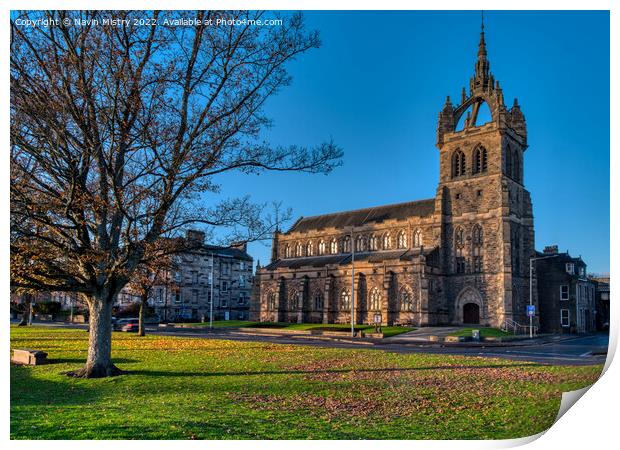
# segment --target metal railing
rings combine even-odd
[[[501,329],[506,332],[511,332],[516,335],[521,334],[528,334],[530,330],[529,325],[523,325],[511,319],[505,319],[504,323]],[[532,332],[533,330],[533,335],[537,335],[538,327],[533,325]]]

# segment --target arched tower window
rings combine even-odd
[[[455,229],[455,235],[454,239],[455,243],[455,264],[457,273],[465,273],[465,263],[464,248],[465,242],[464,229],[460,226]]]
[[[350,310],[351,306],[351,295],[349,290],[347,289],[343,289],[341,293],[340,302],[340,309],[344,311]]]
[[[400,231],[397,237],[397,248],[402,249],[407,248],[407,236],[405,232],[404,231]]]
[[[326,251],[326,246],[325,241],[321,240],[320,239],[318,246],[318,254],[320,255],[324,255]]]
[[[505,154],[505,175],[512,177],[513,171],[512,151],[510,147],[506,147]]]
[[[388,232],[383,235],[383,249],[385,249],[386,250],[391,248],[391,237],[389,232]]]
[[[381,295],[379,289],[375,286],[370,293],[369,302],[369,310],[374,311],[379,311],[381,308]]]
[[[330,247],[330,253],[333,254],[337,254],[338,252],[338,243],[336,239],[335,238],[331,240]]]
[[[513,154],[513,173],[512,178],[517,181],[520,181],[520,158],[518,150],[515,150]]]
[[[512,242],[513,264],[513,272],[520,273],[521,255],[521,235],[520,230],[516,224],[512,230]]]
[[[487,171],[488,165],[488,158],[487,151],[484,147],[479,145],[475,149],[473,155],[473,173],[476,174],[482,173]]]
[[[411,292],[408,288],[402,287],[399,293],[399,303],[400,311],[405,312],[409,312],[413,311],[413,297]]]
[[[466,174],[466,165],[465,154],[460,150],[456,150],[452,156],[452,176],[453,178],[462,176]]]
[[[421,247],[423,244],[423,240],[422,231],[419,229],[415,231],[413,237],[413,246],[417,248],[417,247]]]
[[[483,272],[483,263],[482,265],[483,257],[482,253],[483,237],[483,229],[481,225],[477,224],[473,227],[472,236],[472,253],[473,257],[472,266],[473,272],[478,273]]]

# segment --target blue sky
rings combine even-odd
[[[268,173],[257,176],[234,174],[222,178],[222,196],[231,197],[250,194],[255,202],[282,201],[298,217],[434,197],[438,180],[439,153],[435,146],[436,117],[447,95],[459,102],[461,87],[466,86],[474,69],[480,25],[480,11],[454,12],[305,12],[307,27],[321,31],[322,47],[303,55],[289,66],[294,82],[269,101],[265,110],[275,125],[264,134],[272,144],[314,145],[331,139],[345,150],[343,165],[327,176],[292,173]],[[501,84],[507,105],[517,96],[527,122],[529,147],[525,154],[525,186],[532,193],[537,249],[553,243],[575,256],[582,255],[590,272],[609,272],[609,16],[607,12],[561,12],[485,11],[485,32],[491,70]],[[271,242],[250,244],[249,252],[263,263],[269,262]]]

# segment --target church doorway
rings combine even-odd
[[[480,309],[478,304],[472,303],[466,303],[463,307],[463,324],[480,324]]]

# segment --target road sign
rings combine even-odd
[[[377,324],[381,324],[381,315],[380,313],[376,313],[375,315],[374,313],[374,323]]]
[[[534,317],[535,315],[535,305],[527,305],[527,316],[530,317]]]

